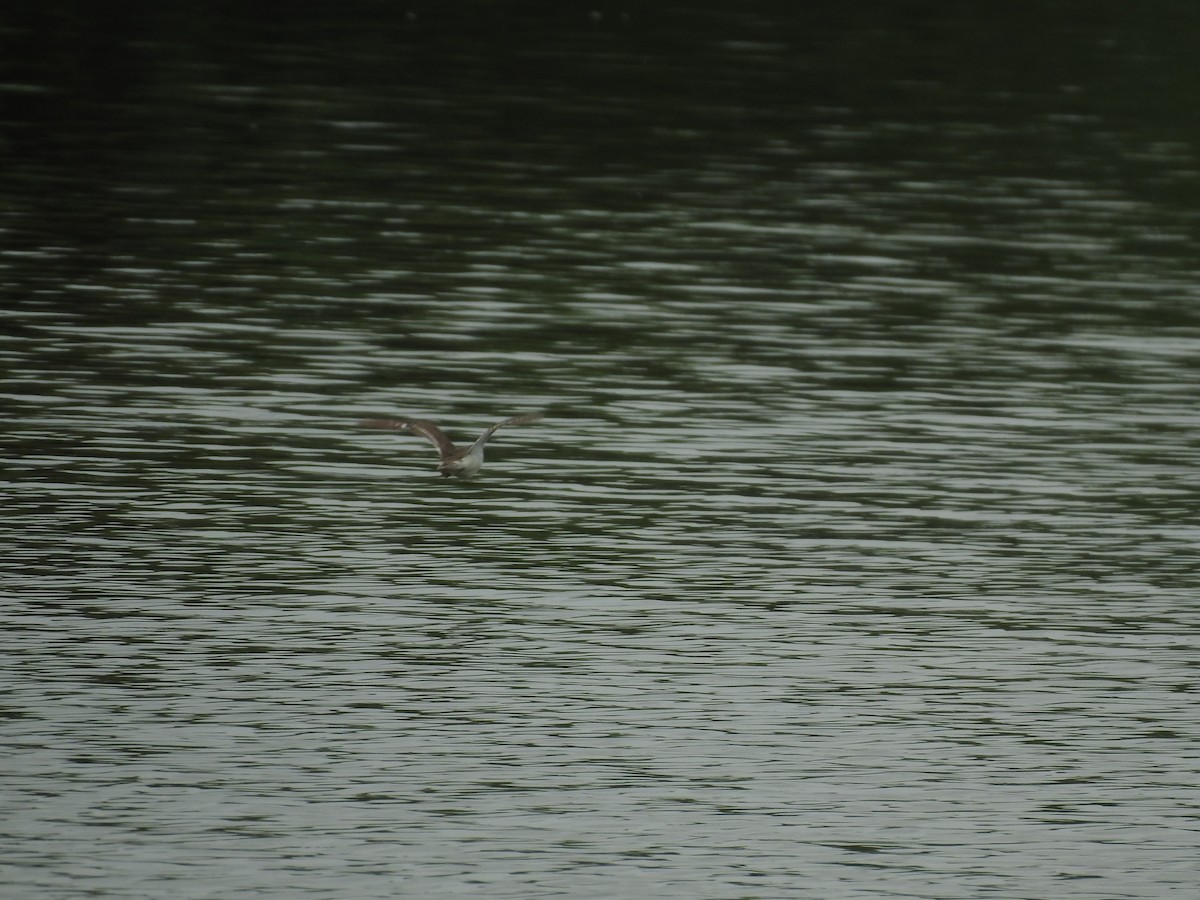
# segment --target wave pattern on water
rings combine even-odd
[[[496,896],[1191,897],[1195,884],[1197,582],[1200,347],[1193,211],[1176,200],[1195,179],[1189,144],[1154,137],[1171,124],[1106,119],[1078,89],[960,94],[953,79],[903,81],[886,102],[840,72],[832,96],[791,93],[829,58],[805,56],[749,13],[638,91],[645,55],[616,52],[614,23],[598,13],[573,44],[517,40],[514,59],[562,69],[574,55],[616,79],[601,97],[584,80],[547,99],[545,133],[528,130],[529,91],[499,84],[472,43],[447,56],[468,92],[395,81],[395,47],[439,24],[406,17],[331,82],[311,44],[271,43],[279,80],[240,88],[214,60],[187,59],[167,104],[110,108],[114,151],[92,162],[100,190],[32,154],[5,167],[0,278],[4,619],[5,884],[31,895],[454,896],[484,890]],[[478,480],[441,480],[425,441],[355,426],[361,416],[421,415],[465,439],[502,416],[540,408],[546,421],[498,433]],[[58,115],[57,150],[96,149],[89,119]],[[754,80],[771,104],[731,102],[731,72]],[[141,155],[146,109],[163,116],[153,159]],[[195,186],[203,138],[224,165]],[[518,132],[500,153],[491,126],[502,119]],[[868,44],[892,29],[843,27]],[[152,59],[173,44],[143,42]]]

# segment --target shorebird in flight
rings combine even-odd
[[[495,432],[503,426],[534,423],[544,418],[542,413],[527,413],[508,418],[487,428],[475,442],[468,447],[457,447],[436,424],[428,421],[409,418],[383,419],[363,419],[360,424],[364,426],[411,432],[425,438],[436,447],[440,455],[439,471],[443,477],[457,476],[463,478],[470,478],[478,472],[484,462],[484,447]]]

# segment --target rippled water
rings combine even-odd
[[[1044,46],[1024,31],[999,34],[1015,56],[974,56],[996,25],[949,13],[907,23],[840,13],[818,23],[681,6],[688,28],[640,16],[480,20],[467,29],[415,12],[383,23],[301,17],[276,39],[247,26],[216,53],[169,15],[123,45],[130,69],[118,88],[72,96],[63,70],[9,71],[0,249],[4,632],[2,881],[12,897],[440,897],[1191,897],[1198,875],[1197,589],[1200,348],[1193,148],[1175,131],[1168,97],[1143,108],[1128,74],[1167,71],[1173,48],[1160,33],[1116,42],[1106,23],[1043,21],[1058,50],[1048,71],[1019,71]],[[423,440],[356,426],[362,416],[423,415],[465,439],[504,415],[540,408],[545,422],[499,431],[479,479],[441,480]]]

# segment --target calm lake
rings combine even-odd
[[[0,16],[0,732],[0,896],[15,898],[945,898],[1193,898],[1200,875],[1200,253],[1200,185],[1194,83],[1200,12],[1158,0],[1145,4],[928,4],[502,3],[195,8],[134,2],[116,13],[60,4]],[[546,419],[497,432],[478,478],[440,479],[435,449],[415,435],[359,427],[364,417],[420,416],[469,441],[492,422],[529,410]]]

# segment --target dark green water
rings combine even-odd
[[[126,9],[100,18],[65,3],[0,16],[0,496],[2,882],[12,897],[896,897],[1188,898],[1196,882],[1200,365],[1194,15],[1187,6],[1047,3],[990,14],[973,4],[520,6]],[[540,408],[546,421],[499,432],[479,479],[442,481],[424,441],[355,426],[362,416],[419,415],[465,438],[504,415]]]

